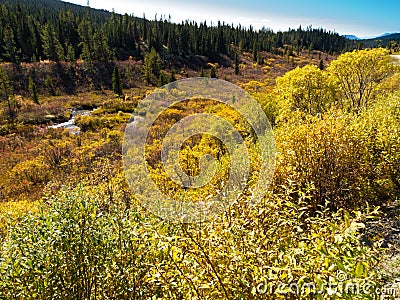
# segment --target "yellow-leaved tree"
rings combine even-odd
[[[381,48],[369,50],[357,50],[343,54],[336,60],[331,63],[327,70],[337,81],[341,94],[340,98],[344,107],[358,111],[367,106],[370,101],[374,99],[380,89],[380,84],[394,72],[394,67],[390,61],[389,51]]]
[[[297,67],[297,68],[287,73],[283,76],[278,78],[275,90],[275,93],[278,95],[281,114],[289,111],[298,111],[313,115],[323,113],[335,99],[336,91],[335,86],[332,82],[327,72],[320,70],[316,65],[307,65],[302,68]]]

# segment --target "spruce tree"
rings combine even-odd
[[[45,78],[44,85],[47,89],[49,93],[53,96],[57,95],[56,94],[55,88],[54,88],[52,80],[50,76],[48,74]]]
[[[258,54],[258,47],[256,42],[254,42],[253,47],[253,61],[256,62],[257,62]]]
[[[234,71],[235,75],[239,75],[240,70],[239,68],[239,64],[238,55],[236,52],[234,55]]]
[[[9,79],[8,75],[5,73],[2,67],[0,67],[0,94],[1,100],[3,100],[7,101],[8,110],[7,111],[8,117],[11,121],[15,119],[16,115],[16,108],[14,104],[16,104],[11,100],[12,96],[11,94],[12,90]]]
[[[171,70],[169,78],[169,83],[175,82],[176,81],[175,72],[174,70]]]
[[[165,83],[165,77],[163,73],[164,72],[160,72],[160,75],[158,79],[158,83],[157,85],[158,87],[162,87]]]
[[[115,95],[118,95],[118,97],[122,97],[123,95],[123,86],[119,70],[117,66],[115,66],[112,77],[112,85],[113,91]]]
[[[153,48],[150,52],[145,55],[142,72],[147,84],[149,84],[154,81],[159,77],[161,69],[161,60],[159,56],[156,51]]]
[[[320,60],[319,67],[320,70],[324,70],[325,67],[324,66],[323,60]]]
[[[82,20],[78,27],[78,29],[81,41],[79,45],[81,48],[81,58],[87,62],[91,62],[92,60],[93,44],[93,38],[92,27],[89,21],[90,20],[85,19],[83,20]]]
[[[61,44],[58,38],[53,25],[51,23],[47,23],[44,27],[42,34],[43,48],[44,53],[47,57],[50,60],[58,62],[58,61],[63,59],[63,49]]]
[[[93,36],[93,58],[96,60],[106,62],[104,61],[109,61],[112,55],[112,51],[110,49],[108,45],[106,36],[102,30],[98,30]]]
[[[211,67],[210,72],[210,78],[217,78],[216,71],[215,67]]]
[[[3,41],[4,55],[6,59],[12,62],[16,62],[16,51],[15,40],[14,36],[13,31],[10,26],[6,26],[4,30],[3,37]]]
[[[263,56],[259,53],[258,52],[257,58],[257,62],[259,65],[263,65],[264,64],[264,60]]]
[[[39,99],[36,85],[33,79],[31,78],[29,78],[29,88],[31,95],[31,99],[32,99],[34,103],[39,104]]]
[[[67,47],[66,60],[70,62],[76,61],[75,60],[75,50],[73,46],[74,45],[69,44]]]

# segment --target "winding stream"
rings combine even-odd
[[[48,128],[52,128],[56,129],[61,128],[66,129],[71,133],[75,134],[79,134],[80,132],[80,127],[76,126],[75,123],[75,118],[78,116],[91,116],[93,113],[97,108],[96,108],[92,110],[85,110],[73,109],[72,111],[72,115],[71,119],[65,122],[58,124],[53,125],[48,127]]]

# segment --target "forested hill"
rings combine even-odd
[[[365,39],[361,41],[364,48],[365,47],[373,48],[380,47],[385,47],[396,52],[400,51],[400,33],[392,33],[394,34],[389,34],[378,37],[371,39]]]
[[[107,61],[115,59],[124,60],[131,56],[134,59],[141,59],[146,51],[152,48],[167,57],[194,55],[200,55],[215,58],[223,54],[234,57],[236,51],[251,51],[256,58],[258,51],[266,51],[277,54],[290,53],[304,49],[320,50],[329,53],[339,53],[354,48],[354,42],[346,39],[338,34],[321,29],[306,28],[274,33],[273,31],[264,29],[257,31],[251,27],[233,26],[220,22],[216,24],[199,23],[188,21],[177,24],[173,23],[168,19],[149,20],[128,15],[123,15],[67,3],[56,0],[0,0],[0,59],[9,62],[28,62],[47,59],[54,61],[73,61],[80,58],[86,61]]]

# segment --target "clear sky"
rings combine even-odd
[[[188,19],[188,20],[215,22],[220,20],[230,24],[241,24],[245,26],[253,25],[257,30],[264,27],[273,29],[275,31],[296,28],[300,25],[304,27],[311,25],[316,28],[322,27],[343,34],[353,34],[359,37],[366,37],[375,36],[389,32],[400,32],[400,0],[311,0],[307,1],[297,0],[205,0],[198,1],[182,0],[90,0],[90,7],[110,10],[114,9],[119,13],[126,13],[141,17],[145,14],[147,19],[154,19],[156,13],[158,20],[161,15],[171,16],[172,21],[177,22]],[[88,0],[66,0],[70,2],[86,6]]]

